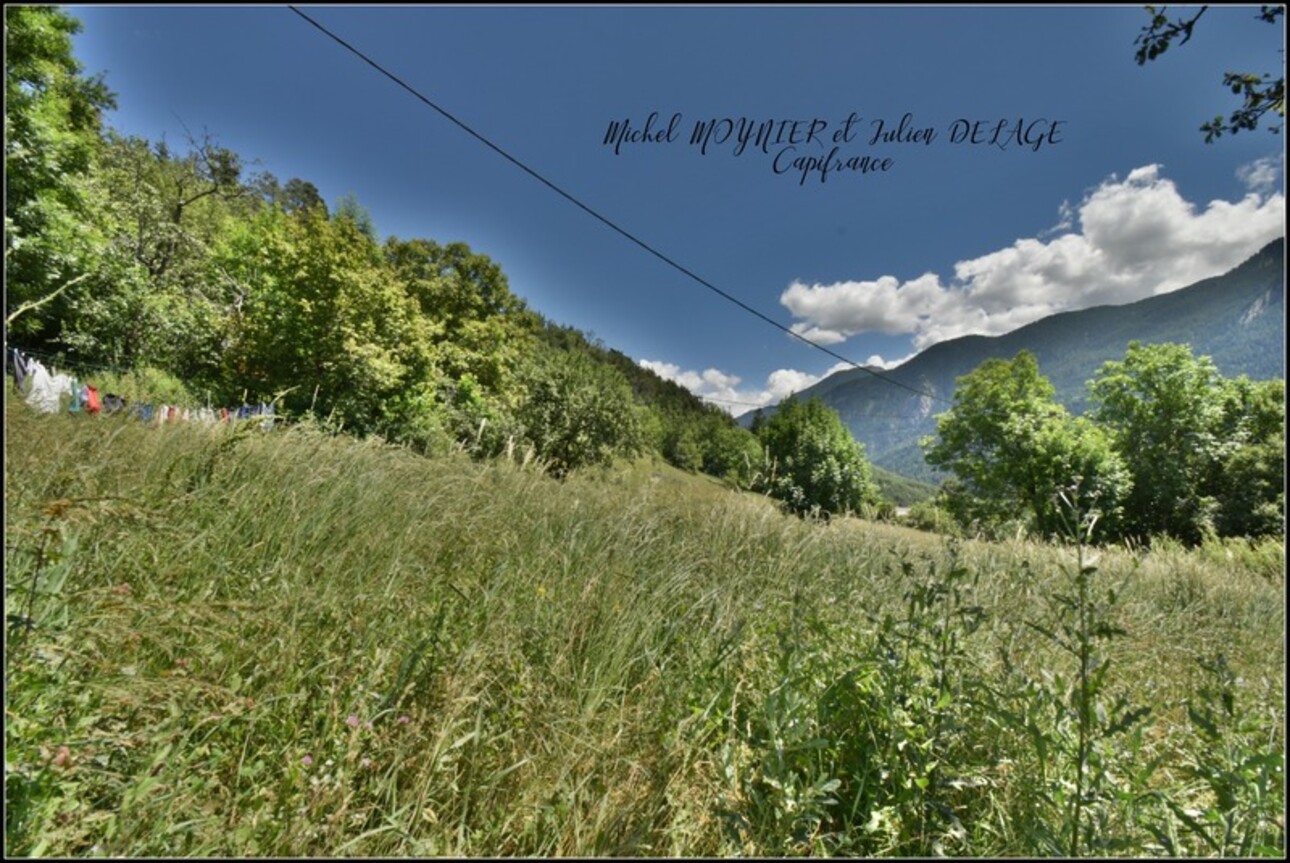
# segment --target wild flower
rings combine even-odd
[[[346,722],[347,725],[352,728],[356,728],[360,725],[360,721],[357,715],[352,714],[347,717]]]
[[[301,760],[302,765],[307,767],[313,764],[314,760],[311,755],[306,754]]]
[[[397,719],[397,723],[401,725],[405,725],[410,723],[410,717],[407,715],[402,715]]]

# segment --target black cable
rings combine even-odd
[[[123,375],[129,373],[133,369],[103,363],[90,361],[72,357],[65,353],[52,353],[42,350],[19,347],[11,343],[6,347],[11,350],[16,350],[22,354],[46,361],[52,365],[56,364],[63,366],[72,371],[78,371],[89,369],[101,372],[108,372]]]
[[[700,394],[696,394],[697,398],[707,401],[718,402],[724,404],[743,406],[754,408],[764,408],[771,407],[772,405],[761,403],[752,403],[744,401],[727,399]],[[909,417],[902,415],[889,415],[869,414],[864,416],[865,419],[908,419]],[[797,392],[791,393],[784,398],[795,398],[801,394],[801,391]]]
[[[776,328],[812,347],[873,376],[918,395],[948,404],[949,400],[913,387],[878,373],[803,336],[717,287],[657,250],[565,191],[479,133],[374,61],[359,50],[292,5],[287,5],[289,9],[372,67],[470,135],[574,205],[622,236],[713,292]]]

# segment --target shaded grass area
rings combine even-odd
[[[1104,642],[1103,732],[1081,777],[1088,801],[1072,811],[1071,686],[1079,671],[1043,631],[1056,632],[1074,552],[1032,544],[953,544],[904,527],[842,519],[821,525],[783,516],[767,501],[646,462],[554,480],[532,465],[435,459],[302,427],[271,431],[146,426],[121,417],[36,416],[14,401],[6,409],[6,852],[17,855],[389,855],[1066,854],[1073,828],[1097,839],[1087,853],[1278,854],[1284,849],[1284,560],[1281,546],[1103,551],[1095,582],[1117,588],[1108,613],[1127,634]],[[1115,729],[1116,699],[1153,710],[1128,728]]]

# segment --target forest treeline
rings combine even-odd
[[[512,292],[499,265],[462,243],[379,236],[370,214],[352,195],[329,203],[309,180],[249,171],[246,159],[205,135],[178,147],[121,134],[102,123],[115,98],[102,78],[87,77],[72,53],[71,37],[81,25],[58,8],[6,7],[6,223],[7,329],[11,344],[59,359],[71,369],[143,370],[198,403],[276,402],[280,414],[314,416],[334,428],[406,444],[428,454],[462,444],[481,456],[529,448],[557,474],[624,455],[655,452],[676,466],[749,484],[760,466],[763,448],[728,415],[574,329],[546,320]]]

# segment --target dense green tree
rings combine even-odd
[[[348,193],[337,202],[333,219],[348,221],[373,243],[379,240],[375,224],[367,208],[361,205],[353,193]],[[302,193],[304,189],[295,189],[296,194]]]
[[[11,332],[22,335],[28,345],[52,346],[59,334],[59,322],[69,314],[66,298],[53,296],[84,276],[104,242],[87,224],[86,181],[100,145],[100,114],[116,105],[102,78],[87,78],[72,54],[72,36],[82,28],[79,22],[56,7],[7,5],[4,10],[6,80],[5,115],[5,261],[7,321],[20,307],[28,310],[11,321]]]
[[[753,434],[734,423],[723,411],[720,416],[708,415],[702,423],[703,473],[730,480],[741,486],[747,486],[752,483],[763,458],[762,449],[758,440]]]
[[[320,193],[313,183],[297,178],[292,178],[283,186],[281,204],[286,211],[291,213],[308,211],[318,208],[325,214],[327,210],[325,201]]]
[[[947,504],[964,525],[974,523],[988,529],[1018,519],[1040,535],[1064,533],[1075,527],[1058,494],[1064,491],[1068,500],[1078,494],[1081,509],[1098,511],[1098,536],[1110,536],[1118,527],[1129,478],[1123,462],[1113,450],[1108,436],[1085,419],[1073,419],[1053,398],[1055,389],[1039,371],[1035,355],[1023,350],[1012,360],[991,359],[958,380],[952,409],[937,418],[938,437],[924,439],[927,463],[953,473],[959,482],[946,486]]]
[[[526,395],[519,371],[525,358],[533,353],[538,319],[510,289],[502,269],[485,255],[475,253],[464,242],[444,245],[425,239],[402,240],[391,237],[382,248],[383,259],[414,302],[429,345],[429,367],[419,376],[433,382],[434,395],[423,395],[439,407],[443,431],[452,439],[469,445],[471,451],[480,456],[500,453],[522,435],[516,415]]]
[[[1225,382],[1222,394],[1223,409],[1219,435],[1226,445],[1208,485],[1218,502],[1216,528],[1221,535],[1259,536],[1285,533],[1285,388],[1283,380],[1255,382],[1243,377]]]
[[[291,178],[284,186],[272,172],[263,171],[254,175],[246,183],[249,194],[256,198],[264,204],[279,207],[289,213],[297,213],[319,208],[326,212],[326,204],[319,191],[313,183],[299,178]]]
[[[1119,451],[1132,468],[1134,484],[1126,506],[1126,530],[1141,539],[1161,532],[1194,543],[1213,527],[1219,504],[1208,483],[1216,465],[1231,450],[1231,441],[1221,434],[1224,417],[1222,379],[1210,358],[1193,356],[1189,346],[1176,344],[1144,345],[1132,342],[1123,361],[1106,362],[1088,386],[1095,409],[1092,416],[1109,430]]]
[[[1283,427],[1265,440],[1238,448],[1223,460],[1221,473],[1216,488],[1219,504],[1215,525],[1221,535],[1257,537],[1268,535],[1283,535],[1285,531],[1285,437]]]
[[[696,429],[690,424],[676,423],[665,438],[662,453],[668,463],[680,469],[695,472],[701,471],[704,465],[704,453]]]
[[[249,217],[256,206],[252,193],[240,183],[239,158],[205,140],[183,155],[160,143],[154,146],[144,139],[108,133],[89,191],[94,203],[93,222],[105,241],[88,279],[69,296],[75,311],[62,321],[61,342],[82,360],[124,366],[143,364],[165,368],[191,382],[210,378],[219,367],[222,329],[240,295],[235,283],[224,273],[210,266],[211,251],[234,221]]]
[[[631,455],[640,452],[640,423],[629,385],[620,372],[581,351],[543,350],[535,357],[525,372],[526,397],[517,414],[527,436],[554,475],[561,476],[584,466],[609,464],[616,455]]]
[[[1116,451],[1110,435],[1085,417],[1071,417],[1063,413],[1057,420],[1046,424],[1035,437],[1034,485],[1037,492],[1030,499],[1031,527],[1042,537],[1082,535],[1095,541],[1111,540],[1120,536],[1124,528],[1125,504],[1132,486],[1132,475],[1123,456]],[[1097,516],[1091,524],[1077,521],[1090,515]]]
[[[454,381],[468,375],[489,392],[501,395],[513,388],[512,378],[521,358],[534,350],[533,338],[538,326],[538,317],[527,310],[524,301],[511,292],[501,268],[485,255],[475,253],[464,243],[440,244],[426,239],[401,240],[391,237],[383,247],[384,258],[433,327],[434,361],[439,374]]]
[[[759,439],[764,448],[766,465],[756,487],[784,503],[789,510],[798,513],[840,514],[859,511],[863,505],[879,503],[879,494],[862,445],[853,438],[835,411],[816,397],[804,402],[791,397],[779,405],[777,412],[759,428]]]
[[[252,398],[265,399],[285,393],[283,404],[296,412],[313,408],[322,415],[333,415],[351,429],[363,433],[390,431],[388,403],[424,385],[431,365],[431,325],[381,258],[379,249],[348,220],[330,220],[318,209],[292,217],[274,208],[238,225],[214,255],[211,264],[243,292],[230,323],[224,366],[226,392],[246,390]]]

